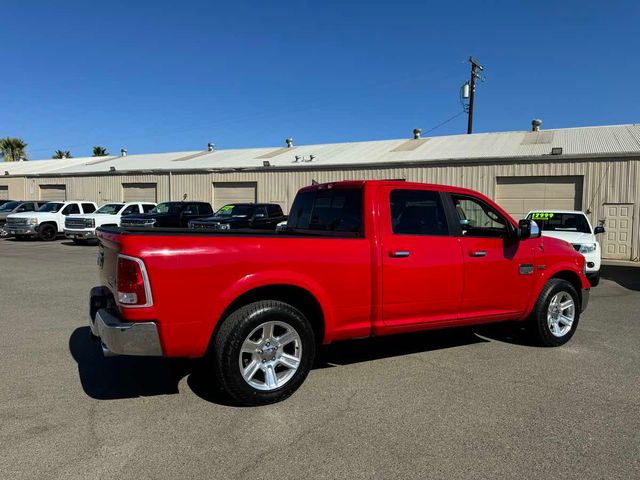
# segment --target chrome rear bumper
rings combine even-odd
[[[125,322],[101,305],[106,305],[106,301],[99,297],[102,291],[99,287],[91,290],[89,323],[92,333],[101,340],[104,356],[124,355],[147,356],[162,356],[162,348],[156,322],[150,321]]]

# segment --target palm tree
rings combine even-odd
[[[18,161],[21,159],[26,159],[26,150],[27,145],[22,139],[18,138],[11,137],[8,137],[0,139],[0,155],[4,156],[5,161],[11,162],[14,161]]]
[[[105,147],[98,146],[94,146],[93,149],[93,157],[97,157],[110,155]]]
[[[57,149],[51,159],[59,159],[72,158],[70,151],[58,150]]]

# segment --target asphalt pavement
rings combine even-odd
[[[103,358],[99,345],[89,339],[86,302],[89,289],[97,284],[96,247],[75,246],[69,242],[0,241],[0,479],[286,479],[561,478],[565,479],[640,478],[640,267],[608,266],[572,341],[562,348],[547,349],[530,346],[518,331],[504,326],[454,330],[339,343],[322,349],[317,365],[299,391],[284,403],[258,408],[242,408],[231,405],[197,361],[123,357]]]

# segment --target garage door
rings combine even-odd
[[[8,194],[8,186],[0,186],[0,200],[7,200],[9,199]]]
[[[214,210],[217,210],[223,206],[230,203],[245,203],[256,202],[256,183],[228,183],[213,183],[213,190]]]
[[[123,201],[128,202],[150,202],[155,203],[157,200],[157,185],[154,183],[123,183]]]
[[[66,185],[39,185],[39,199],[45,201],[66,201]]]
[[[602,256],[609,259],[622,259],[629,260],[631,256],[632,208],[633,204],[604,204],[605,216],[605,232],[603,241]]]
[[[498,177],[496,188],[496,202],[516,219],[521,219],[531,210],[548,209],[582,210],[582,177],[554,176],[540,176],[538,177]]]

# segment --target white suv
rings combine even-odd
[[[35,237],[47,241],[53,241],[60,234],[64,231],[64,224],[65,220],[68,215],[76,214],[91,213],[95,211],[97,207],[94,202],[72,201],[53,201],[45,204],[36,211],[12,214],[7,217],[7,222],[5,228],[9,235],[15,236],[18,239],[23,239],[27,237]]]
[[[584,255],[586,262],[586,274],[593,287],[599,284],[601,260],[601,247],[595,236],[605,231],[603,226],[598,226],[593,229],[585,213],[580,211],[548,210],[536,210],[528,213],[527,218],[535,221],[539,226],[543,235],[564,240],[572,244],[575,250]]]
[[[120,226],[120,221],[123,216],[134,214],[146,213],[155,207],[156,203],[148,203],[131,202],[127,203],[107,203],[93,213],[70,216],[66,218],[64,230],[66,237],[72,239],[74,243],[84,243],[88,240],[95,239],[95,229],[101,226]]]

